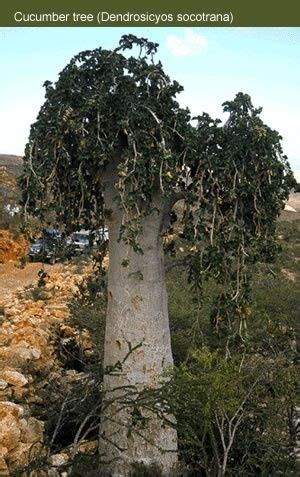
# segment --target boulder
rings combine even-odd
[[[4,447],[10,451],[18,446],[20,442],[21,431],[18,425],[18,421],[13,414],[8,414],[1,418],[0,441],[0,446]]]
[[[14,386],[21,387],[25,386],[28,382],[28,381],[24,375],[19,372],[10,370],[5,370],[1,372],[0,373],[0,377],[9,384]]]
[[[2,477],[9,476],[10,474],[8,467],[4,458],[5,457],[0,457],[0,476]]]
[[[55,454],[50,457],[49,461],[52,466],[57,467],[62,466],[67,464],[69,459],[69,455],[66,453],[57,453],[59,454]]]
[[[99,444],[97,440],[92,440],[94,441],[89,441],[83,442],[80,444],[79,449],[78,449],[80,453],[88,455],[93,455],[96,453]]]
[[[34,443],[41,442],[43,439],[44,423],[40,421],[33,417],[29,417],[28,420],[23,419],[20,421],[21,429],[21,438],[22,442],[29,443]]]
[[[24,408],[20,405],[14,403],[10,401],[3,401],[1,402],[0,403],[0,418],[9,414],[19,418],[23,417],[24,412]]]
[[[8,453],[8,449],[5,447],[1,445],[0,446],[0,458],[4,458],[7,454]]]
[[[0,391],[2,391],[6,389],[8,385],[7,381],[4,381],[6,380],[0,378]]]
[[[13,450],[9,452],[6,458],[7,463],[10,469],[14,470],[22,468],[28,465],[36,453],[34,453],[34,449],[32,444],[30,444],[19,442],[17,446]]]

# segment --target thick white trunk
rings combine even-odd
[[[104,403],[101,431],[102,436],[100,449],[104,460],[111,463],[107,466],[106,476],[126,476],[131,475],[133,463],[143,463],[147,466],[155,464],[161,469],[163,475],[170,475],[177,461],[177,440],[176,431],[167,425],[150,410],[139,408],[145,420],[132,426],[132,403],[128,407],[125,402],[131,393],[134,400],[136,392],[140,392],[147,388],[157,388],[162,378],[162,373],[173,365],[169,330],[167,297],[164,272],[163,251],[161,233],[162,223],[161,214],[154,213],[144,221],[143,234],[138,238],[144,254],[136,254],[131,247],[118,240],[122,213],[115,208],[109,222],[109,242],[108,304],[105,342],[104,369],[113,368],[112,372],[104,375],[105,401],[110,400],[115,401],[108,406]],[[120,367],[115,367],[116,363],[121,363]]]

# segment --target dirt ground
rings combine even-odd
[[[63,264],[59,264],[53,265],[43,264],[39,262],[30,263],[26,264],[25,269],[18,268],[18,262],[14,261],[15,262],[11,261],[4,264],[0,264],[0,306],[6,305],[9,300],[12,293],[16,292],[18,288],[22,288],[31,284],[32,283],[36,283],[38,279],[38,272],[43,266],[47,273],[51,273],[53,271],[59,270],[63,268]]]

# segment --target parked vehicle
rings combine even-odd
[[[93,248],[107,240],[108,240],[108,233],[107,229],[103,229],[95,231],[83,230],[76,232],[74,232],[68,240],[68,244],[73,247],[74,253],[82,253],[87,252],[89,248]]]
[[[57,261],[70,255],[68,245],[65,239],[63,239],[60,231],[53,229],[48,229],[43,233],[42,237],[37,240],[29,247],[28,253],[30,261],[37,261],[48,262],[53,264]]]
[[[94,248],[108,239],[108,233],[107,229],[95,231],[82,230],[74,233],[67,239],[63,238],[61,231],[54,229],[48,229],[43,233],[42,237],[38,239],[29,247],[28,253],[30,261],[37,261],[48,262],[53,264],[57,261],[65,259],[77,254],[87,253],[89,249]]]
[[[88,249],[90,245],[90,233],[87,231],[81,231],[79,232],[75,232],[72,234],[70,243],[73,247],[74,252],[77,253],[83,253],[88,250]]]
[[[41,239],[36,241],[30,246],[28,251],[29,259],[32,261],[40,261],[45,262],[43,261],[55,262],[54,257],[53,251],[52,251],[50,246],[49,245],[45,240]]]

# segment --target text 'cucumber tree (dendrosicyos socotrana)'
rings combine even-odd
[[[230,340],[243,340],[249,291],[249,273],[254,262],[272,259],[277,249],[275,238],[276,219],[287,197],[293,179],[286,157],[282,155],[279,134],[263,123],[260,117],[261,109],[254,108],[248,95],[240,93],[222,106],[229,116],[225,124],[204,114],[191,121],[190,111],[179,107],[175,97],[183,88],[175,81],[171,81],[155,58],[158,45],[145,39],[129,35],[122,37],[118,48],[112,51],[99,48],[77,54],[62,71],[56,83],[45,82],[46,99],[32,128],[26,150],[22,179],[24,215],[39,215],[42,221],[51,210],[55,221],[69,231],[82,228],[97,229],[105,224],[109,230],[108,301],[104,361],[104,388],[107,404],[103,410],[100,448],[107,475],[130,475],[133,463],[157,464],[164,475],[169,475],[176,464],[176,433],[163,403],[157,403],[156,410],[146,408],[133,411],[127,402],[137,393],[159,388],[163,372],[172,366],[167,296],[164,269],[164,254],[170,251],[174,263],[183,259],[189,268],[190,279],[200,290],[202,282],[212,275],[223,287],[212,314],[212,320],[218,333],[227,333],[226,352],[230,353]],[[128,54],[133,47],[134,57]]]

